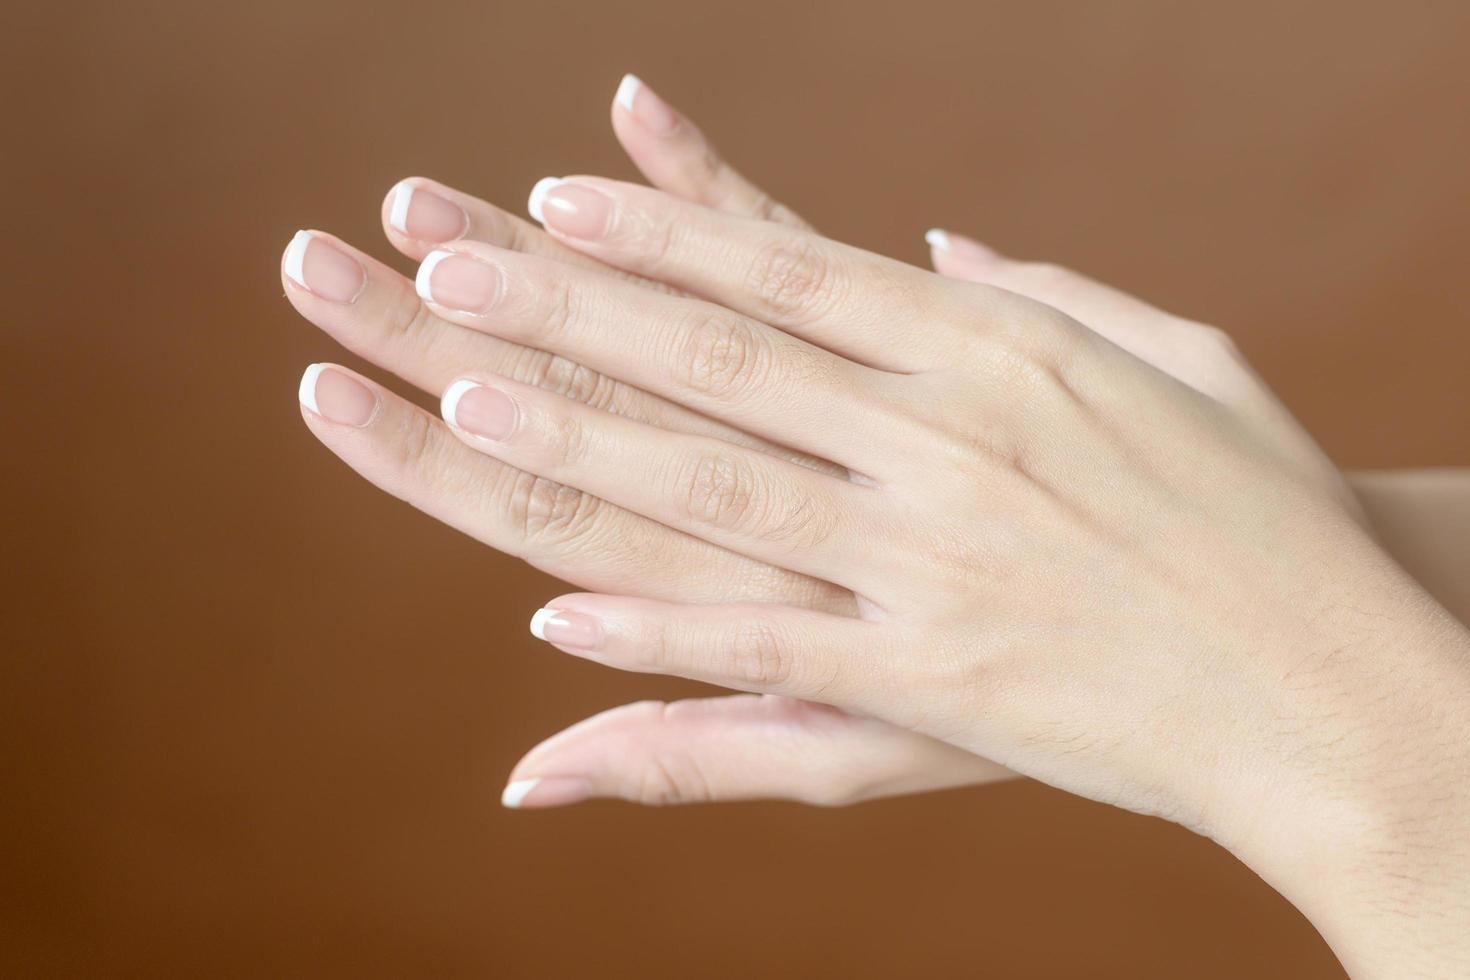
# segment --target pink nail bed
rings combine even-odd
[[[362,266],[355,258],[331,244],[328,240],[309,231],[299,231],[289,245],[284,258],[284,270],[287,277],[319,298],[335,303],[350,303],[355,301],[362,292],[366,282],[366,275]]]
[[[500,270],[495,266],[462,253],[436,250],[425,258],[416,277],[416,289],[422,298],[454,310],[477,314],[486,312],[494,303],[500,291]]]
[[[534,615],[531,621],[530,628],[533,635],[547,642],[579,649],[594,650],[601,646],[603,635],[600,623],[595,617],[582,613],[543,608]]]
[[[360,427],[367,425],[377,413],[378,396],[373,390],[349,374],[325,364],[312,364],[303,374],[298,393],[300,402],[311,411],[334,423]]]
[[[393,192],[389,218],[390,227],[401,234],[421,241],[437,243],[460,239],[469,229],[469,215],[452,201],[425,188],[416,186],[405,181],[397,185]]]
[[[502,391],[467,380],[460,380],[451,385],[442,398],[441,409],[443,417],[452,425],[471,434],[497,441],[507,438],[514,430],[518,417],[518,410],[514,401]]]
[[[613,213],[613,201],[601,192],[585,186],[563,181],[548,189],[540,202],[542,218],[547,227],[571,237],[587,240],[601,239],[606,233]]]

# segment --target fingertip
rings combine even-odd
[[[634,102],[636,94],[643,85],[642,80],[632,73],[627,73],[622,77],[615,95],[614,103],[630,113],[634,112]]]
[[[593,788],[590,780],[577,776],[558,776],[554,777],[533,777],[514,780],[507,784],[502,793],[501,802],[506,809],[540,809],[570,805],[589,799],[593,796]]]

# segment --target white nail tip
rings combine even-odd
[[[624,76],[616,92],[615,101],[627,111],[631,113],[633,109],[634,98],[643,84],[637,76],[630,73]]]
[[[289,245],[285,255],[284,270],[287,277],[304,288],[309,288],[304,279],[304,261],[307,249],[314,236],[309,232],[303,230],[296,233]]]
[[[422,299],[432,302],[433,298],[430,286],[433,271],[437,264],[454,253],[438,250],[429,254],[423,261],[416,276],[415,283],[416,292]]]
[[[465,379],[461,379],[452,384],[444,393],[441,400],[441,413],[446,422],[457,428],[457,407],[460,400],[465,393],[478,386],[476,382]]]
[[[948,250],[950,247],[950,241],[948,233],[941,229],[935,228],[927,231],[924,236],[925,241],[933,248],[939,250]]]
[[[414,192],[414,187],[406,182],[400,182],[395,189],[393,203],[390,211],[389,224],[393,229],[406,236],[408,232],[406,222]]]
[[[558,610],[550,608],[542,608],[535,613],[530,622],[530,631],[538,640],[546,641],[544,630],[546,623],[558,615]]]
[[[315,392],[318,378],[326,366],[320,363],[314,363],[309,366],[304,373],[299,386],[298,397],[301,404],[316,414],[320,414],[317,404]]]
[[[554,188],[562,182],[562,178],[546,177],[538,181],[533,187],[528,200],[528,212],[538,222],[545,223],[543,207],[546,196]]]
[[[526,797],[536,786],[541,781],[538,777],[529,779],[517,780],[508,784],[503,791],[501,801],[503,806],[510,809],[518,809]]]

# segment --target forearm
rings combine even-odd
[[[1293,751],[1281,794],[1260,812],[1260,849],[1242,848],[1236,852],[1298,907],[1324,935],[1355,980],[1470,976],[1470,633],[1432,602],[1413,599],[1413,588],[1390,625],[1369,627],[1373,639],[1363,646],[1348,642],[1322,668],[1312,686],[1335,693],[1321,703],[1311,728],[1319,734],[1306,748]]]
[[[1431,594],[1462,622],[1470,624],[1470,467],[1380,471],[1360,471],[1348,474],[1348,479],[1385,549]]]

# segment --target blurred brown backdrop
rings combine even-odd
[[[306,363],[344,356],[280,298],[277,257],[297,226],[325,227],[385,255],[377,203],[399,176],[428,174],[517,208],[536,177],[578,170],[630,176],[605,122],[619,74],[634,69],[697,118],[741,166],[835,235],[918,262],[929,224],[968,230],[1014,254],[1052,257],[1228,328],[1340,462],[1350,466],[1464,463],[1470,456],[1466,403],[1470,245],[1470,7],[1463,3],[965,3],[540,3],[307,0],[6,5],[5,296],[5,649],[0,671],[0,975],[8,977],[691,977],[805,976],[1336,977],[1338,968],[1306,922],[1223,851],[1174,828],[1022,784],[824,812],[779,804],[655,811],[604,803],[543,814],[504,813],[496,804],[503,776],[526,747],[586,713],[681,686],[608,672],[542,648],[523,625],[556,584],[445,529],[362,483],[306,433],[293,394]]]

